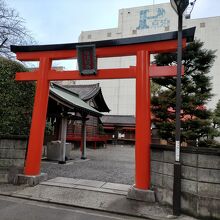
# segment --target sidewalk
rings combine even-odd
[[[172,209],[168,207],[159,205],[158,203],[149,203],[126,199],[127,192],[130,186],[130,185],[111,183],[99,181],[91,180],[77,179],[60,177],[56,177],[56,178],[43,182],[35,187],[21,186],[18,187],[9,185],[4,187],[0,189],[0,194],[5,195],[33,200],[65,205],[92,209],[105,211],[113,213],[124,214],[133,216],[159,220],[172,218]],[[175,219],[182,220],[195,220],[195,218],[190,217],[183,215],[180,216]]]

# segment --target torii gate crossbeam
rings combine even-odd
[[[89,42],[96,45],[96,58],[126,56],[136,56],[136,67],[117,69],[102,69],[98,70],[97,75],[89,76],[83,76],[77,71],[56,71],[51,69],[51,65],[53,60],[77,58],[76,45],[83,45],[88,43],[65,44],[57,45],[27,46],[11,46],[11,51],[16,53],[18,61],[40,61],[39,69],[35,72],[21,72],[16,74],[16,80],[24,81],[35,80],[37,81],[34,105],[27,155],[24,173],[29,176],[35,176],[40,174],[40,169],[42,149],[43,143],[49,93],[49,82],[52,80],[90,80],[111,79],[136,78],[136,132],[135,155],[135,187],[138,189],[149,189],[150,185],[150,141],[151,137],[150,126],[150,77],[171,76],[176,76],[176,67],[164,67],[162,74],[156,74],[161,71],[160,67],[150,66],[150,54],[155,53],[169,52],[176,51],[177,45],[177,32],[169,32],[169,33],[138,37],[94,42]],[[193,39],[195,28],[191,28],[183,31],[183,45],[185,46],[187,41]]]

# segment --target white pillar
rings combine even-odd
[[[66,141],[67,125],[67,117],[63,116],[65,117],[62,117],[61,122],[61,138],[60,153],[60,158],[59,163],[63,164],[66,163],[65,157],[66,155]]]
[[[81,159],[86,159],[87,158],[86,153],[86,118],[83,118],[82,121],[82,152]]]

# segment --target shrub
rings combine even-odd
[[[15,81],[15,76],[16,72],[24,72],[28,70],[21,64],[15,61],[9,60],[0,56],[0,135],[29,135],[29,130],[31,119],[33,100],[35,89],[35,84],[32,82],[21,82]]]

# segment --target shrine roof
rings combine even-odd
[[[101,122],[105,125],[112,125],[127,126],[125,125],[130,126],[135,126],[135,116],[133,115],[104,115],[100,118],[101,120]]]
[[[122,38],[109,40],[97,41],[88,42],[76,43],[56,44],[48,45],[37,45],[23,46],[11,45],[11,51],[14,52],[29,52],[46,51],[65,50],[69,50],[76,49],[76,46],[83,45],[91,44],[95,44],[96,48],[105,47],[118,46],[134,44],[148,43],[160,41],[176,40],[178,35],[178,34],[177,30],[173,32],[160,33],[158,34],[141,36],[128,38]],[[186,38],[187,42],[191,42],[194,38],[195,31],[195,27],[191,27],[193,28],[185,29],[183,31],[183,38]]]
[[[86,101],[90,99],[96,95],[100,90],[101,88],[99,87],[99,83],[97,83],[95,84],[76,85],[61,85],[64,87],[68,89],[69,90],[73,91],[73,92],[78,94],[80,98]]]
[[[79,95],[63,87],[53,83],[51,83],[50,90],[50,97],[63,105],[68,107],[74,110],[81,111],[79,112],[84,112],[91,115],[96,116],[102,116],[102,113],[97,110],[91,106],[81,99],[80,99]]]
[[[103,96],[101,88],[98,83],[94,84],[78,85],[61,85],[65,88],[79,95],[80,98],[85,101],[88,101],[93,99],[97,105],[97,110],[99,110],[101,112],[109,112],[110,110],[107,105]]]

